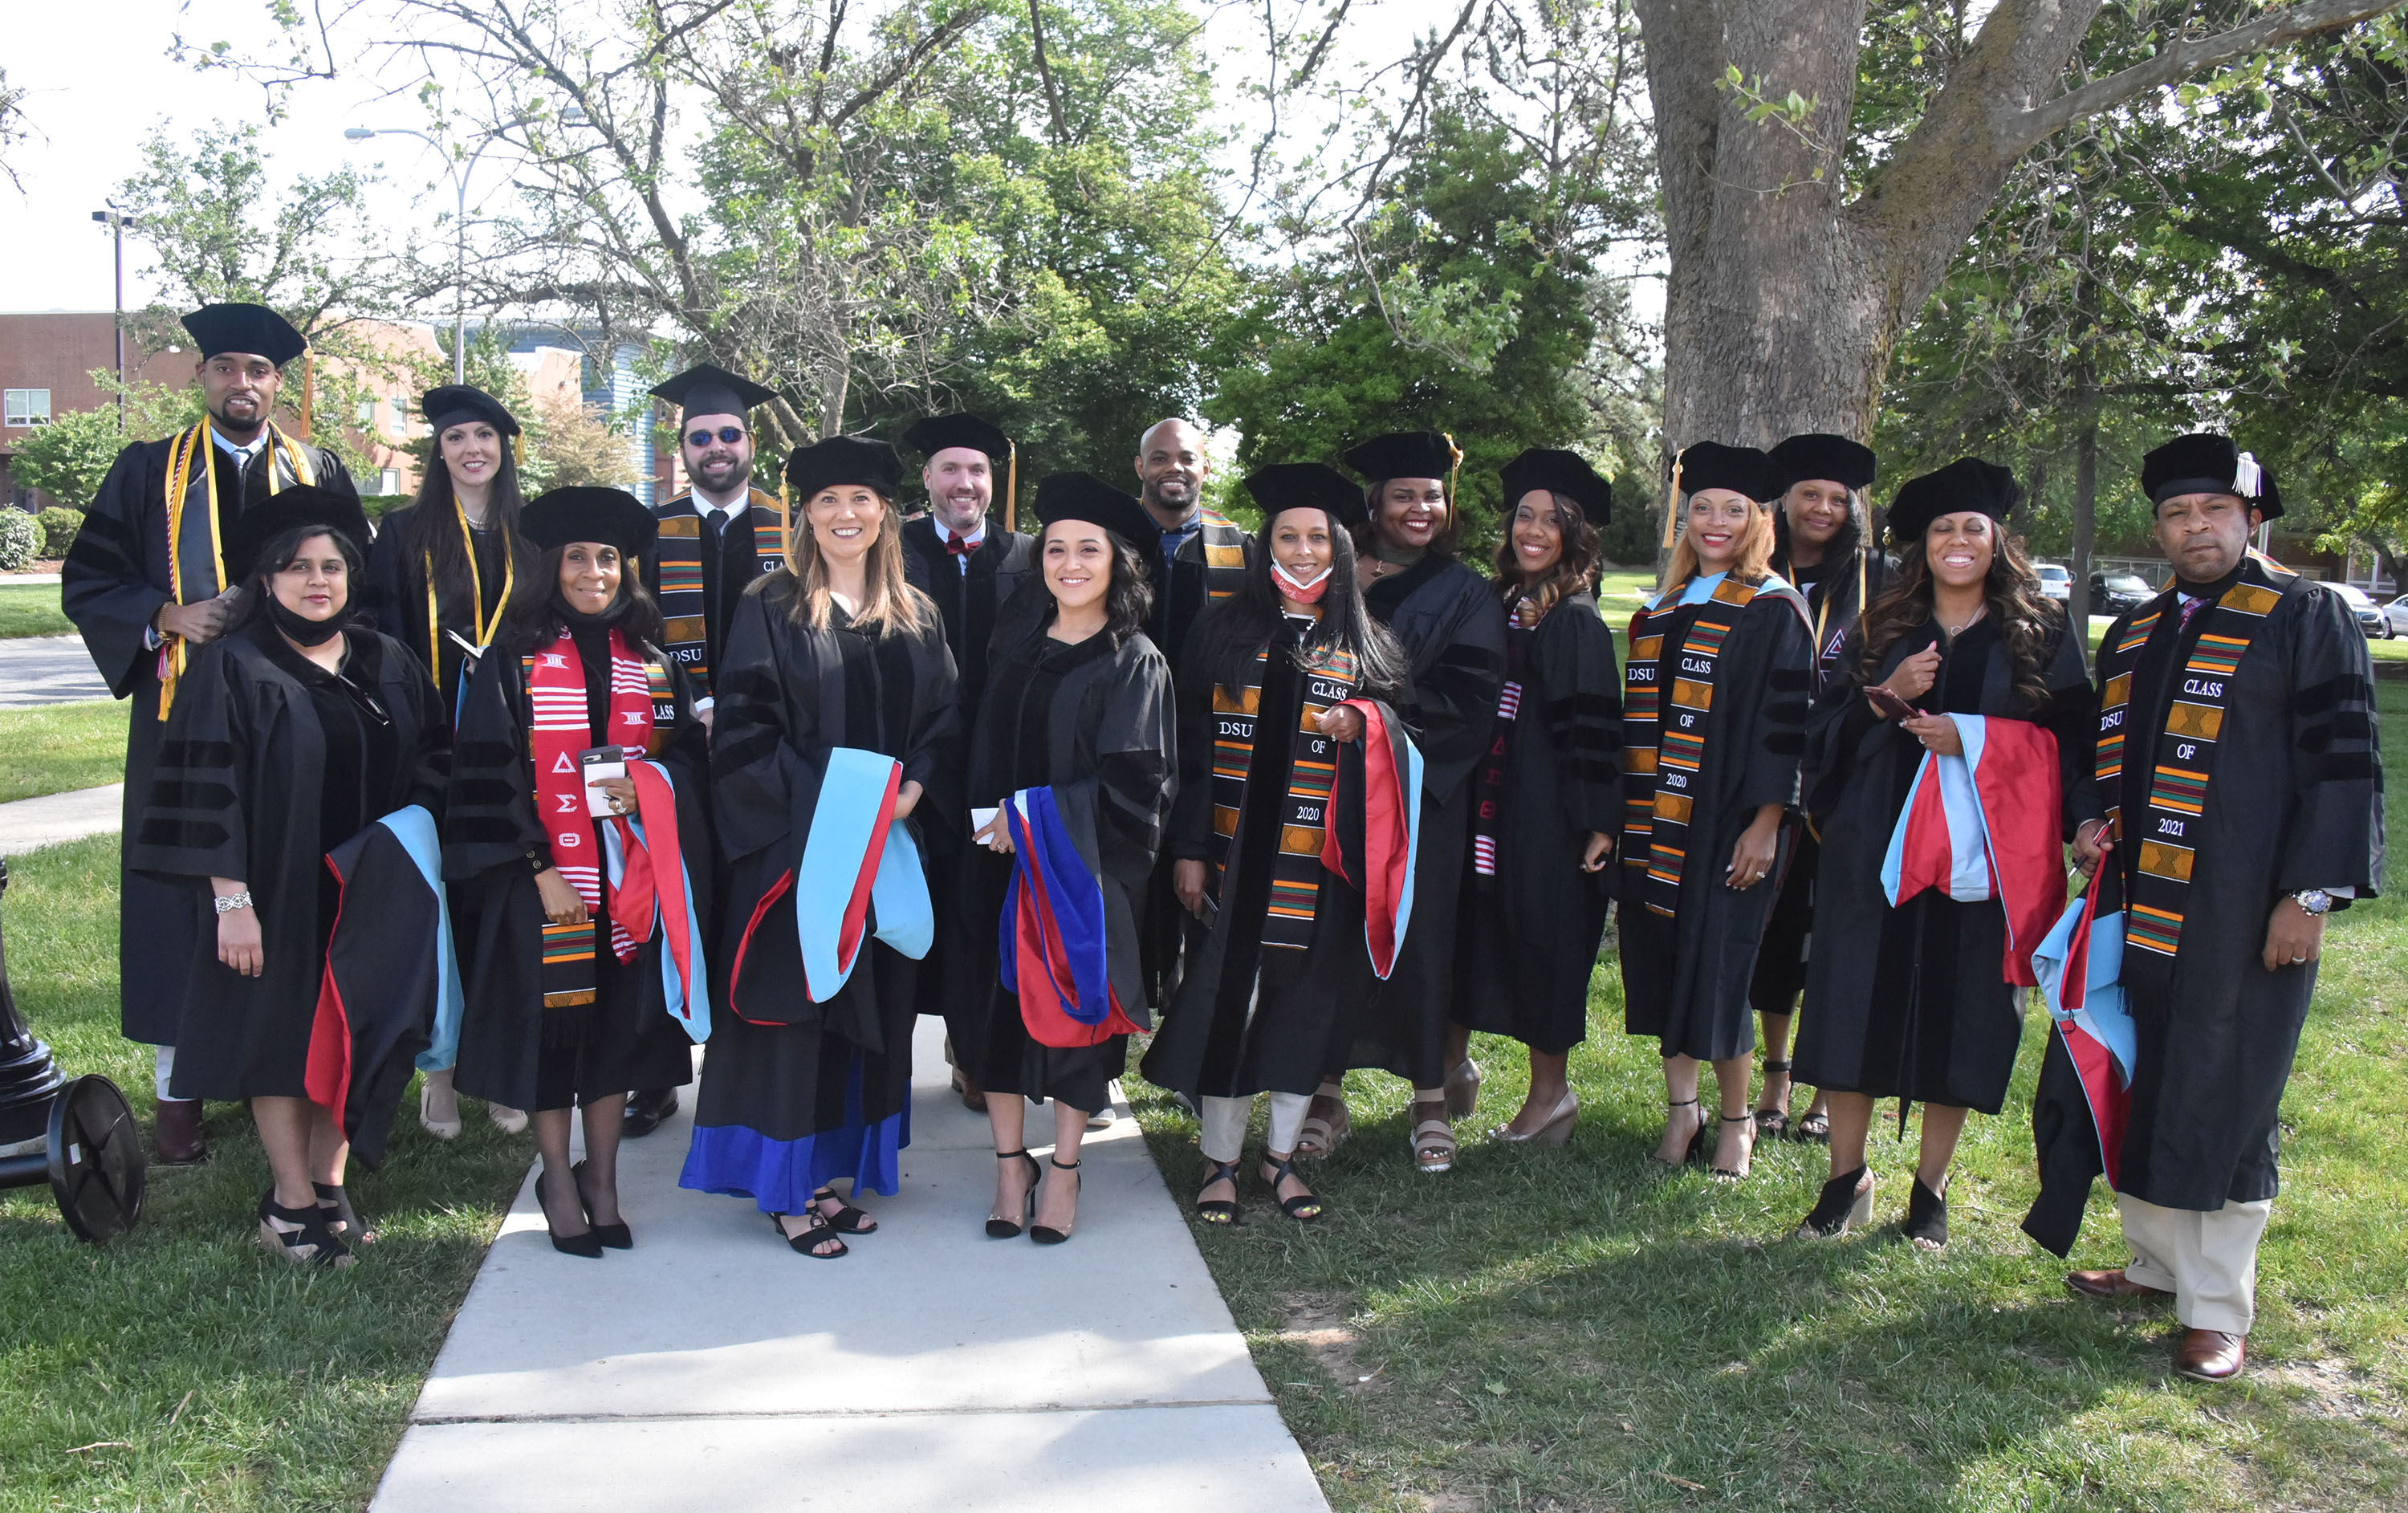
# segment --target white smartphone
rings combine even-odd
[[[584,782],[587,810],[590,816],[607,816],[612,813],[609,797],[605,792],[591,785],[599,779],[624,778],[626,774],[625,749],[616,745],[589,749],[580,752],[578,758]]]

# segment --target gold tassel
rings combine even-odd
[[[1005,532],[1009,534],[1016,531],[1016,478],[1017,469],[1016,444],[1008,441],[1007,481],[1007,499],[1004,520]]]
[[[1677,513],[1681,499],[1682,454],[1676,452],[1670,483],[1670,492],[1666,506],[1664,530],[1661,545],[1662,550],[1669,550],[1673,547],[1677,531],[1678,520]]]
[[[1446,486],[1446,502],[1450,510],[1454,507],[1460,464],[1464,454],[1450,433],[1440,433],[1447,443],[1450,452],[1450,464]]]
[[[781,552],[790,572],[797,568],[794,554],[791,523],[790,482],[781,475],[779,497],[781,516],[780,527]]]
[[[524,464],[525,434],[523,429],[513,435],[511,440],[514,464],[523,469]]]

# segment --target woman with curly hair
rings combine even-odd
[[[1925,753],[1963,756],[1966,737],[1952,715],[1985,717],[1987,746],[2004,749],[2002,724],[2024,721],[2055,737],[2064,813],[2048,819],[2071,837],[2074,812],[2089,792],[2085,767],[2093,702],[2079,639],[2069,634],[2063,609],[2044,598],[2025,550],[2003,525],[2022,493],[2006,469],[1968,457],[1904,484],[1889,512],[1889,532],[1902,557],[1898,578],[1865,613],[1837,678],[1821,691],[1809,720],[1805,805],[1824,838],[1796,1067],[1831,1100],[1830,1178],[1800,1232],[1834,1235],[1869,1219],[1873,1184],[1865,1155],[1874,1103],[1888,1096],[1927,1105],[1905,1233],[1927,1249],[1945,1245],[1947,1169],[1969,1109],[2000,1111],[2021,1038],[2021,993],[2001,970],[2009,945],[2006,911],[1999,898],[1961,902],[1928,889],[1890,904],[1884,866]],[[1986,827],[1995,837],[2014,817],[1985,812]]]

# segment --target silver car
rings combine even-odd
[[[2041,563],[2034,565],[2043,597],[2059,602],[2069,602],[2071,596],[2071,574],[2066,566],[2051,563]]]
[[[2329,581],[2321,585],[2327,590],[2339,595],[2350,608],[2363,634],[2370,637],[2390,639],[2395,634],[2388,617],[2367,593],[2352,585]]]

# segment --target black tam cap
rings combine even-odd
[[[520,516],[520,533],[546,551],[580,541],[595,542],[616,547],[624,558],[638,558],[652,547],[657,534],[657,519],[630,493],[615,487],[578,486],[550,490],[526,506]]]
[[[1376,483],[1397,478],[1450,478],[1462,455],[1450,435],[1436,431],[1408,431],[1383,435],[1352,448],[1344,455],[1344,462],[1366,479]]]
[[[218,303],[205,306],[181,318],[203,360],[221,353],[237,353],[262,356],[280,368],[305,350],[308,342],[281,315],[261,305],[238,303]]]
[[[2002,523],[2025,495],[2009,469],[1976,458],[1962,457],[1935,471],[1910,479],[1899,489],[1887,514],[1887,530],[1892,542],[1905,547],[1920,540],[1933,521],[1943,515],[1976,510]]]
[[[1035,503],[1040,521],[1047,526],[1065,521],[1086,521],[1112,533],[1148,560],[1158,548],[1161,532],[1138,499],[1083,471],[1050,474],[1039,482]]]
[[[1812,479],[1827,479],[1858,492],[1871,485],[1877,475],[1877,456],[1870,448],[1842,436],[1821,432],[1793,435],[1773,446],[1769,454],[1774,472],[1775,492],[1784,493],[1798,483]]]
[[[428,391],[422,399],[422,412],[437,436],[449,427],[468,421],[481,421],[493,425],[501,435],[509,436],[520,435],[521,425],[501,402],[471,385],[445,385]]]
[[[1525,450],[1500,470],[1504,512],[1509,519],[1522,497],[1532,491],[1544,490],[1572,499],[1590,523],[1601,527],[1609,521],[1612,489],[1579,454],[1569,450],[1533,448]]]
[[[288,531],[312,527],[344,535],[356,554],[364,555],[370,535],[366,517],[355,497],[310,485],[292,485],[244,509],[236,519],[223,547],[229,581],[239,582],[249,578],[260,564],[260,554],[272,540]],[[365,583],[352,584],[353,595],[365,592]]]
[[[1757,449],[1728,446],[1710,441],[1694,442],[1679,454],[1675,464],[1677,491],[1685,495],[1711,489],[1730,490],[1762,505],[1779,497],[1783,490],[1776,484],[1770,457]]]
[[[1242,483],[1262,510],[1266,525],[1281,511],[1297,508],[1319,508],[1327,513],[1338,527],[1353,527],[1367,522],[1370,515],[1362,487],[1330,465],[1315,463],[1268,464],[1248,475]],[[1425,477],[1418,473],[1399,473],[1394,477]]]
[[[745,419],[752,409],[774,398],[774,391],[710,364],[692,365],[649,391],[653,396],[680,406],[684,417],[724,414]]]
[[[961,412],[923,418],[904,432],[903,443],[924,457],[933,457],[938,451],[953,449],[969,449],[999,461],[1012,454],[1012,443],[997,427],[973,413]]]
[[[2213,433],[2192,433],[2177,438],[2145,454],[2143,465],[2142,485],[2153,507],[2172,498],[2193,493],[2226,493],[2246,500],[2266,521],[2279,517],[2284,511],[2272,474],[2250,453],[2240,451],[2231,437]]]
[[[896,496],[903,476],[903,464],[896,447],[874,436],[839,435],[795,450],[787,461],[784,475],[797,507],[825,489],[850,484],[870,487],[890,502]]]

